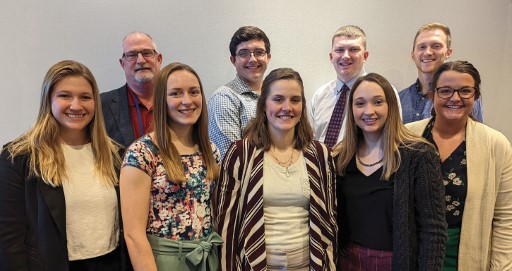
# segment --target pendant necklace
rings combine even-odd
[[[376,165],[382,162],[384,157],[383,157],[378,161],[374,163],[368,164],[363,163],[360,158],[358,152],[356,152],[356,157],[359,163],[364,166],[369,167],[371,167]]]
[[[272,150],[269,151],[270,154],[274,159],[277,163],[286,169],[286,176],[289,177],[289,166],[290,166],[293,159],[294,150],[293,148],[290,157],[287,161],[283,162],[278,159],[274,154]]]

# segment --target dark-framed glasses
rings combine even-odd
[[[238,51],[236,55],[241,58],[244,59],[250,58],[251,54],[253,54],[255,58],[262,58],[267,55],[267,51],[263,49],[256,49],[253,51],[251,51],[246,49],[242,49]]]
[[[434,89],[437,93],[437,96],[440,98],[447,99],[451,98],[454,94],[456,91],[460,97],[460,98],[464,99],[468,99],[472,98],[475,94],[476,90],[474,87],[463,87],[459,89],[453,89],[449,87],[439,87]]]
[[[127,60],[130,61],[132,61],[138,58],[138,55],[141,54],[144,59],[149,59],[155,57],[157,53],[156,50],[152,49],[143,49],[145,50],[137,51],[131,51],[124,53],[123,53],[122,57]]]

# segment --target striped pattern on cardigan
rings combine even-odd
[[[217,190],[217,203],[215,223],[217,230],[225,241],[220,253],[221,262],[220,268],[227,271],[240,270],[267,270],[263,207],[263,151],[248,144],[247,140],[238,140],[228,149],[222,165],[220,178]],[[311,189],[309,222],[310,228],[310,270],[335,270],[337,253],[336,195],[334,161],[326,146],[314,140],[308,147],[304,154]]]

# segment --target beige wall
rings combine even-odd
[[[94,73],[103,92],[124,85],[124,75],[118,63],[121,41],[125,34],[134,30],[145,31],[153,36],[164,56],[164,65],[177,60],[186,63],[197,69],[209,96],[217,87],[234,78],[234,69],[229,61],[228,43],[232,34],[239,26],[251,24],[258,26],[266,32],[272,42],[272,60],[269,69],[286,66],[299,70],[305,82],[307,98],[311,97],[315,89],[327,81],[336,77],[328,58],[331,36],[340,25],[357,24],[367,32],[369,56],[365,70],[384,74],[399,90],[409,85],[416,79],[416,70],[410,58],[413,37],[418,27],[426,22],[441,21],[450,26],[453,34],[453,60],[461,59],[471,61],[481,71],[485,122],[502,132],[512,141],[512,127],[510,117],[512,110],[512,4],[511,0],[427,1],[376,1],[305,0],[285,1],[281,0],[241,1],[137,1],[59,0],[51,1],[20,0],[3,3],[0,13],[0,56],[3,62],[0,66],[0,90],[2,94],[0,121],[0,145],[27,130],[36,118],[41,84],[44,74],[51,65],[62,59],[74,59],[87,65]]]

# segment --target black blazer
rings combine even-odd
[[[0,157],[0,270],[38,270],[69,271],[69,265],[67,249],[65,200],[62,186],[55,187],[45,184],[41,178],[35,177],[28,177],[29,169],[29,155],[16,156],[12,163],[5,145]],[[121,262],[122,270],[131,270],[122,231],[122,223],[120,223],[120,229]],[[116,186],[116,191],[119,201],[119,190]]]
[[[108,135],[117,142],[127,148],[135,139],[135,137],[129,110],[128,100],[127,85],[125,85],[117,89],[100,94],[103,114],[106,128]]]

